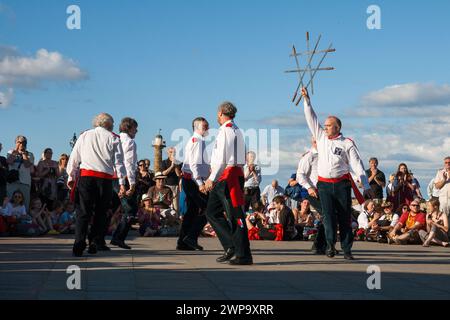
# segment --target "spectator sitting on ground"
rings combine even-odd
[[[428,212],[426,220],[427,230],[420,230],[419,233],[420,237],[423,242],[423,247],[429,247],[431,243],[447,247],[449,246],[449,240],[448,233],[449,229],[448,218],[446,214],[440,210],[440,203],[438,199],[433,199],[428,202]]]
[[[61,234],[73,234],[75,230],[75,211],[74,204],[67,200],[64,206],[64,211],[60,216],[58,223],[60,226],[60,230],[59,230]]]
[[[259,201],[251,205],[254,211],[252,214],[247,215],[246,219],[246,223],[248,231],[248,236],[249,240],[270,240],[283,241],[283,229],[281,224],[277,223],[269,223],[269,218],[264,213],[264,205]]]
[[[174,229],[169,232],[174,232],[175,228],[179,225],[179,222],[176,217],[176,211],[171,208],[171,206],[173,203],[173,198],[171,188],[165,186],[165,182],[166,176],[159,172],[155,174],[154,180],[157,184],[155,186],[151,187],[147,193],[150,199],[150,206],[154,212],[158,212],[161,218],[162,229],[170,228],[174,228]]]
[[[296,230],[297,228],[298,233],[303,239],[307,240],[309,235],[308,232],[310,233],[314,230],[315,222],[315,216],[312,212],[310,206],[310,202],[305,198],[299,205],[300,209],[297,211],[297,215],[294,211],[295,224]]]
[[[47,204],[43,204],[40,198],[36,198],[31,201],[31,207],[30,212],[33,219],[33,223],[37,224],[43,234],[56,235],[60,233],[54,229],[52,221],[52,212],[47,209]]]
[[[139,231],[140,235],[144,237],[148,237],[157,236],[159,232],[161,225],[161,221],[160,216],[158,212],[152,208],[151,204],[151,200],[148,194],[144,194],[141,203],[141,207],[138,212],[138,219],[140,226]]]
[[[358,222],[358,228],[357,235],[360,240],[365,240],[367,235],[372,232],[374,227],[377,223],[377,221],[380,217],[380,215],[375,209],[375,202],[372,200],[366,200],[363,206],[363,211],[359,215],[357,220]]]
[[[419,235],[419,230],[425,230],[426,226],[426,218],[424,214],[420,212],[420,202],[418,199],[414,199],[409,206],[410,211],[402,214],[398,222],[391,232],[388,235],[388,243],[402,244],[418,244],[422,242]]]
[[[377,231],[377,241],[381,243],[387,243],[387,234],[393,230],[399,219],[399,215],[393,212],[393,204],[390,202],[383,202],[381,206],[383,212],[381,216],[377,221],[376,224],[372,226],[373,230]]]
[[[53,202],[53,209],[50,213],[51,221],[52,221],[53,229],[59,232],[60,232],[60,227],[61,227],[59,223],[60,218],[64,211],[64,207],[62,202],[56,200],[56,201]]]
[[[294,240],[298,234],[295,225],[295,219],[291,209],[285,205],[285,198],[282,196],[276,196],[273,200],[274,204],[277,214],[277,219],[276,223],[282,224],[283,230],[283,240],[285,241],[290,240]]]
[[[1,214],[4,218],[6,222],[7,226],[7,232],[15,232],[19,224],[28,219],[27,212],[24,203],[24,194],[18,190],[13,193],[12,199],[5,197],[3,203],[3,205],[0,211]]]

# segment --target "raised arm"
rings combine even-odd
[[[302,94],[304,98],[304,110],[306,121],[311,132],[316,141],[320,139],[323,134],[323,129],[320,125],[315,112],[312,107],[308,92],[306,88],[302,88]]]

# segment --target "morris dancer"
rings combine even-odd
[[[204,138],[207,134],[209,128],[209,124],[205,118],[199,117],[193,120],[192,125],[194,133],[185,148],[185,155],[182,168],[182,188],[186,195],[187,211],[183,218],[180,234],[177,245],[177,250],[204,250],[198,243],[198,238],[207,221],[205,214],[208,199],[205,189],[205,182],[210,173],[210,166],[206,151],[206,146]]]
[[[363,186],[368,197],[373,198],[373,193],[370,187],[357,147],[353,141],[343,136],[340,131],[342,127],[341,120],[334,116],[330,116],[325,120],[324,130],[320,125],[316,115],[311,105],[309,96],[306,88],[302,88],[302,95],[304,98],[304,110],[307,123],[314,138],[317,142],[318,156],[318,181],[317,186],[324,217],[324,223],[327,246],[326,252],[327,256],[331,258],[336,255],[335,245],[337,240],[337,224],[339,224],[339,229],[341,242],[341,246],[344,252],[344,258],[348,260],[354,260],[351,250],[353,242],[353,236],[351,224],[351,209],[352,205],[351,190],[353,188],[355,195],[360,203],[364,203],[364,198],[359,191],[351,176],[350,171],[354,172]]]
[[[107,113],[100,113],[94,120],[94,128],[81,134],[74,147],[70,156],[67,169],[68,177],[68,185],[70,189],[76,187],[78,196],[75,241],[73,248],[73,256],[81,257],[86,246],[86,239],[90,217],[94,217],[89,237],[89,246],[88,253],[93,254],[97,253],[97,243],[101,242],[106,227],[107,219],[106,213],[111,203],[113,194],[112,181],[115,170],[120,182],[119,196],[122,197],[126,193],[123,177],[127,176],[123,163],[123,153],[119,138],[112,133],[114,122],[113,118]]]
[[[221,126],[217,137],[215,146],[211,158],[211,173],[205,184],[206,191],[210,191],[207,209],[207,217],[211,225],[214,229],[225,251],[223,255],[217,259],[217,262],[228,262],[233,265],[250,265],[253,263],[243,209],[244,201],[243,186],[244,188],[244,179],[243,166],[245,163],[245,148],[244,139],[242,133],[233,121],[237,112],[236,106],[229,102],[225,102],[219,106],[218,113],[218,122]],[[226,211],[227,218],[223,215]],[[231,258],[235,255],[235,259]]]

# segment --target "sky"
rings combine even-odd
[[[420,181],[424,195],[429,181],[443,165],[443,159],[450,154],[450,65],[449,61],[450,45],[450,1],[363,1],[295,1],[249,0],[131,1],[0,0],[0,141],[3,145],[3,154],[14,146],[14,139],[19,133],[28,137],[30,150],[38,157],[46,147],[52,147],[56,156],[70,151],[69,142],[73,134],[90,128],[93,116],[101,112],[109,112],[118,121],[127,115],[139,121],[138,157],[154,159],[151,143],[160,128],[168,145],[176,145],[179,129],[189,130],[193,118],[204,115],[212,127],[217,129],[216,108],[224,100],[232,101],[238,108],[236,124],[244,130],[270,130],[278,130],[279,151],[274,140],[257,152],[270,151],[271,160],[279,159],[278,170],[263,167],[263,186],[276,177],[283,186],[296,168],[299,157],[309,146],[310,137],[301,106],[297,107],[290,103],[298,81],[295,74],[285,74],[284,70],[295,69],[295,61],[289,57],[293,45],[300,51],[306,51],[305,32],[310,31],[312,44],[321,33],[320,50],[332,44],[336,52],[328,55],[322,65],[336,69],[317,73],[311,99],[321,121],[330,113],[342,118],[344,135],[356,141],[366,168],[369,157],[376,156],[387,176],[397,170],[398,163],[405,162]],[[81,11],[81,30],[69,30],[65,24],[70,15],[65,11],[69,5],[78,5]],[[381,29],[367,29],[367,8],[373,4],[380,6]]]

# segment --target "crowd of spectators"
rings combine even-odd
[[[415,244],[449,246],[448,216],[450,211],[450,157],[444,159],[444,168],[439,170],[428,186],[429,200],[424,199],[419,182],[405,163],[401,163],[395,173],[391,174],[387,181],[385,175],[378,167],[378,159],[371,158],[366,173],[375,197],[360,205],[355,202],[353,214],[353,225],[355,240],[397,244]],[[0,157],[0,235],[36,236],[46,234],[52,235],[74,233],[76,214],[75,206],[70,200],[70,191],[67,186],[67,172],[68,154],[60,154],[58,161],[54,160],[52,148],[46,148],[35,165],[35,156],[27,148],[28,139],[19,135],[15,141],[15,147],[8,151],[6,157]],[[285,187],[280,186],[278,180],[274,180],[261,191],[260,187],[262,175],[260,166],[256,164],[256,154],[250,151],[246,157],[244,190],[246,221],[250,240],[275,240],[280,241],[313,240],[321,223],[321,216],[307,199],[308,193],[298,182],[295,173],[288,179]],[[178,235],[185,208],[184,195],[180,187],[181,163],[176,161],[176,149],[172,147],[167,150],[168,157],[162,163],[162,172],[152,172],[149,159],[138,160],[137,178],[134,199],[137,206],[132,214],[138,234],[143,237],[174,236]],[[110,205],[108,233],[112,234],[120,221],[123,209],[121,202],[118,198]],[[206,236],[216,236],[208,223],[202,232]],[[3,147],[0,143],[0,154]]]

